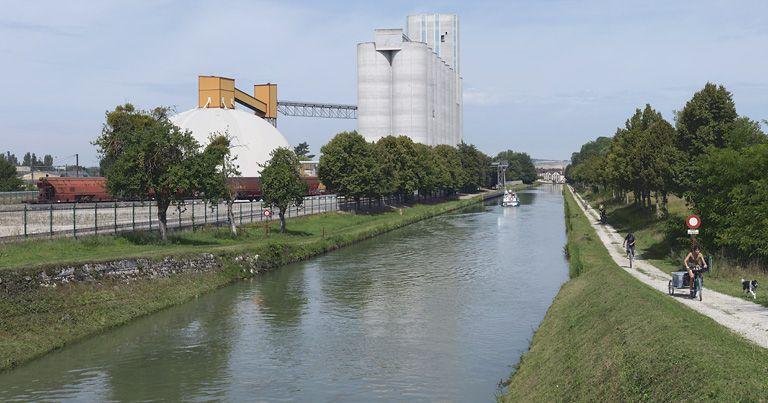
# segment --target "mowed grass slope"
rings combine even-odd
[[[79,263],[133,257],[159,258],[172,255],[212,253],[220,259],[223,269],[199,273],[184,273],[166,277],[128,281],[104,278],[92,283],[72,283],[52,288],[40,288],[17,292],[0,292],[0,370],[12,368],[28,360],[87,336],[128,322],[136,318],[188,300],[248,275],[232,257],[245,253],[260,255],[259,266],[268,268],[307,258],[430,217],[475,203],[467,200],[428,205],[417,205],[385,213],[366,215],[333,213],[289,220],[287,234],[277,234],[277,222],[273,222],[272,234],[265,239],[263,226],[244,226],[236,238],[230,237],[225,230],[212,228],[175,234],[170,243],[161,243],[152,235],[144,235],[39,241],[1,246],[0,277],[18,276],[25,271],[32,277],[46,266],[68,263]]]
[[[533,338],[530,349],[522,358],[517,370],[510,379],[507,391],[499,400],[512,402],[525,401],[576,400],[580,401],[695,400],[760,400],[768,396],[768,351],[750,343],[722,327],[712,320],[685,307],[666,295],[651,289],[630,276],[613,262],[571,195],[566,191],[566,214],[570,259],[573,278],[562,287]]]

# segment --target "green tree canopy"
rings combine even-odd
[[[0,158],[0,191],[14,191],[21,190],[23,183],[16,175],[16,166],[4,158]]]
[[[281,233],[284,233],[286,229],[285,218],[285,213],[291,205],[300,206],[307,191],[307,186],[300,176],[300,164],[299,160],[294,152],[288,148],[280,147],[272,151],[271,158],[266,164],[261,173],[262,186],[263,192],[263,203],[279,209],[280,229]]]
[[[234,215],[233,207],[238,195],[237,184],[230,179],[240,175],[239,167],[236,162],[237,157],[231,152],[232,146],[232,138],[227,131],[223,133],[215,133],[211,135],[203,153],[201,157],[202,163],[196,164],[195,168],[201,171],[197,174],[200,196],[206,201],[215,205],[224,200],[227,207],[227,214],[230,230],[233,236],[237,236],[237,225]],[[206,175],[206,172],[215,172],[215,175]]]
[[[677,113],[676,122],[678,136],[677,143],[679,149],[688,155],[697,155],[703,153],[708,146],[723,148],[726,142],[726,134],[731,126],[738,117],[732,95],[724,86],[707,83],[704,88],[693,95],[692,99],[688,101],[682,110]]]
[[[724,248],[748,257],[768,257],[768,178],[764,175],[768,168],[768,144],[759,144],[738,150],[729,148],[720,149],[710,148],[705,157],[696,162],[698,175],[690,191],[686,192],[686,199],[693,205],[705,224],[700,237],[713,248]]]
[[[346,197],[351,197],[358,201],[363,197],[377,196],[383,193],[381,168],[373,144],[368,142],[360,135],[356,131],[339,133],[330,141],[321,148],[322,155],[319,162],[318,171],[319,178],[329,191],[334,192]]]
[[[529,184],[533,183],[537,177],[536,169],[531,157],[527,153],[521,152],[517,152],[510,150],[499,152],[494,159],[494,161],[506,161],[508,165],[506,176],[507,180],[522,180],[524,183]]]
[[[441,171],[443,171],[448,175],[442,179],[444,182],[443,188],[450,194],[457,192],[461,189],[465,180],[464,178],[465,174],[462,168],[459,154],[456,148],[446,145],[439,145],[434,148],[434,153],[436,157],[436,163],[442,167]]]
[[[315,156],[314,154],[310,154],[310,148],[307,142],[303,142],[296,146],[295,146],[293,150],[297,157],[301,161],[307,161],[312,160]]]
[[[460,160],[461,166],[464,172],[463,179],[461,186],[461,191],[470,193],[475,192],[482,186],[484,185],[485,179],[485,171],[482,166],[483,160],[481,157],[481,152],[473,145],[462,142],[457,148],[458,155]]]
[[[416,148],[416,144],[408,137],[404,136],[388,136],[380,138],[375,145],[375,149],[380,166],[383,183],[382,194],[396,194],[407,197],[413,194],[413,192],[419,189],[420,179],[424,175],[419,172],[419,169],[423,169],[423,165],[419,164]]]
[[[102,134],[94,141],[101,157],[114,162],[107,172],[106,183],[108,191],[113,195],[123,198],[135,198],[143,200],[155,199],[157,204],[157,215],[162,239],[167,240],[167,210],[172,202],[183,203],[185,196],[196,192],[199,188],[200,176],[215,175],[214,171],[209,171],[202,166],[203,161],[200,157],[200,145],[188,131],[183,131],[172,124],[168,118],[169,108],[157,108],[151,111],[137,111],[131,103],[115,107],[114,111],[107,112]]]

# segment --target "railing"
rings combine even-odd
[[[31,204],[0,206],[0,242],[11,242],[34,238],[75,237],[91,235],[124,233],[143,230],[155,231],[159,229],[156,204],[152,202],[104,202],[92,203]],[[413,195],[407,200],[394,196],[363,198],[357,201],[334,195],[310,196],[304,198],[302,206],[292,206],[285,211],[288,218],[339,211],[355,213],[387,210],[395,206],[413,202],[435,202],[456,197],[437,193],[427,196]],[[209,204],[200,200],[188,200],[180,205],[173,205],[168,209],[166,222],[168,229],[192,229],[211,225],[218,226],[228,222],[226,203]],[[237,225],[278,219],[279,209],[270,209],[272,215],[268,219],[263,212],[269,208],[258,201],[239,201],[233,204],[233,213]]]
[[[74,237],[99,234],[115,234],[141,230],[158,230],[157,207],[154,202],[118,202],[114,203],[35,204],[25,204],[21,206],[6,206],[0,209],[0,242],[5,242],[44,237]],[[174,205],[167,210],[167,228],[192,229],[207,225],[219,225],[228,222],[226,203],[209,204],[199,200],[190,200],[178,206]],[[287,218],[336,211],[340,210],[339,201],[345,205],[344,199],[331,195],[305,197],[301,207],[291,206],[286,212]],[[265,221],[264,211],[269,208],[260,202],[237,201],[233,206],[233,211],[237,225]],[[280,210],[272,209],[272,219],[276,219]]]

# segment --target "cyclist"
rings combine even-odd
[[[622,245],[625,249],[628,255],[631,251],[631,255],[634,256],[635,252],[635,237],[632,232],[628,232],[628,233],[624,239],[624,241]]]
[[[693,293],[694,287],[694,277],[693,268],[699,266],[704,269],[707,270],[707,265],[706,261],[701,253],[698,245],[696,245],[687,255],[684,261],[684,268],[688,271],[690,282],[690,289]]]

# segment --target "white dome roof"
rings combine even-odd
[[[281,133],[273,126],[261,118],[245,111],[234,109],[210,108],[195,108],[170,117],[171,122],[182,129],[191,131],[195,139],[203,146],[208,144],[210,135],[217,132],[222,134],[227,130],[233,140],[233,153],[237,158],[235,162],[238,166],[242,176],[248,177],[260,175],[261,168],[259,164],[263,164],[269,160],[271,151],[279,147],[289,147],[289,143]]]

